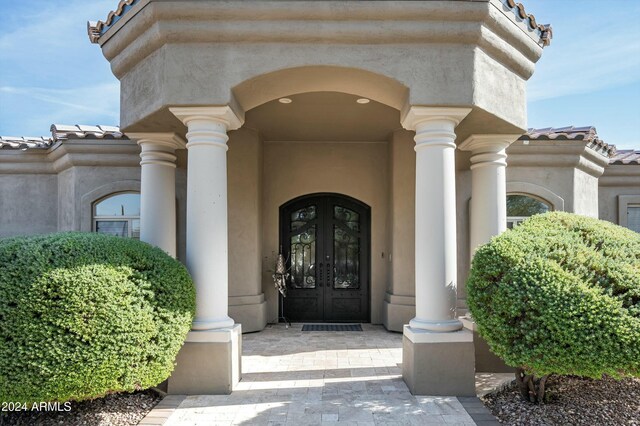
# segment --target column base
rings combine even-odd
[[[404,324],[408,324],[411,319],[415,317],[415,298],[411,296],[398,296],[388,293],[386,293],[382,313],[383,324],[388,331],[402,332]]]
[[[242,324],[242,333],[254,332],[263,330],[266,326],[267,322],[267,304],[263,294],[251,296],[235,296],[229,297],[229,316],[234,320],[236,324]]]
[[[409,321],[409,327],[414,330],[421,330],[440,333],[443,332],[454,332],[463,329],[463,325],[461,321],[457,319],[445,320],[437,321],[425,320],[414,318]]]
[[[492,353],[487,342],[481,337],[477,331],[477,327],[474,321],[468,317],[460,317],[460,319],[463,323],[465,328],[472,331],[474,344],[476,372],[493,373],[515,373],[515,368],[506,365],[504,361],[496,355]]]
[[[454,332],[441,333],[411,328],[405,324],[403,342],[403,378],[412,394],[417,395],[446,396],[475,396],[475,371],[473,333],[465,329]]]
[[[230,394],[236,384],[241,380],[242,328],[239,323],[230,328],[189,332],[185,343],[180,350],[176,359],[176,366],[171,376],[168,380],[167,393],[172,394],[195,395],[219,395]]]

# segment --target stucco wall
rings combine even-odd
[[[541,192],[533,188],[538,187],[546,189],[559,197],[564,201],[564,211],[573,211],[573,168],[522,167],[514,166],[509,163],[507,158],[508,166],[506,170],[507,185],[511,182],[526,183],[533,184],[535,187],[526,191],[517,191],[524,194],[533,195],[550,202],[549,198],[545,192]]]
[[[271,277],[279,244],[279,207],[288,201],[301,195],[323,192],[331,192],[345,194],[366,203],[371,209],[371,323],[381,323],[381,308],[387,284],[388,268],[386,259],[389,248],[386,226],[387,222],[389,189],[388,182],[387,142],[354,143],[348,142],[273,142],[269,141],[264,143],[264,166],[262,184],[263,193],[262,212],[262,250],[264,261],[262,267],[262,284],[268,304],[268,321],[276,321],[278,316],[278,297]]]
[[[18,174],[12,175],[0,174],[0,237],[46,233],[57,231],[57,200],[58,192],[56,175],[48,174]]]
[[[599,190],[598,194],[599,200],[599,215],[600,219],[607,220],[619,225],[619,197],[623,195],[628,196],[636,196],[640,197],[640,165],[629,164],[631,165],[610,165],[599,180]]]
[[[579,169],[575,169],[573,181],[574,188],[573,199],[573,212],[579,214],[596,218],[598,218],[599,214],[598,202],[599,198],[598,193],[598,178],[591,175]]]
[[[458,315],[462,315],[466,313],[467,308],[466,301],[466,281],[470,266],[470,219],[469,215],[470,211],[470,203],[472,187],[472,174],[470,170],[457,170],[456,175],[456,180],[457,236],[457,301]],[[456,151],[456,156],[469,155],[460,151]]]
[[[415,187],[415,151],[414,132],[400,130],[394,132],[390,148],[391,201],[390,205],[391,209],[391,259],[390,263],[391,273],[390,291],[393,295],[414,297],[415,293]]]
[[[229,272],[229,315],[237,322],[242,323],[244,332],[261,330],[266,324],[266,308],[262,287],[261,257],[262,253],[262,206],[261,202],[262,142],[258,133],[250,129],[241,129],[231,133],[228,144],[229,148],[227,156],[228,192]]]
[[[73,168],[74,183],[73,188],[74,193],[73,204],[60,204],[61,211],[69,210],[74,212],[73,230],[87,232],[92,231],[92,205],[101,198],[116,192],[135,191],[139,193],[140,167],[112,167],[78,166]],[[139,162],[139,157],[134,160]]]

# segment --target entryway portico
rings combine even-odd
[[[102,26],[97,39],[122,85],[122,128],[142,146],[141,239],[176,254],[176,168],[187,172],[184,259],[196,285],[197,307],[192,330],[178,358],[176,370],[168,385],[173,393],[230,393],[239,379],[241,329],[255,331],[274,318],[278,305],[270,277],[279,234],[279,207],[297,197],[318,192],[343,194],[371,206],[371,321],[397,331],[404,325],[403,377],[413,393],[471,395],[474,391],[474,359],[472,335],[457,318],[457,308],[464,308],[464,291],[459,285],[466,274],[473,249],[506,228],[505,148],[523,133],[525,125],[525,83],[542,51],[543,30],[515,16],[507,2],[496,0],[479,1],[377,2],[134,2],[117,20]],[[297,113],[281,109],[281,98],[288,98],[305,113],[297,122],[290,119]],[[357,109],[356,99],[364,99],[371,109]],[[415,143],[415,156],[407,154],[411,137]],[[459,215],[469,207],[470,224]],[[319,104],[318,96],[326,96],[327,104]]]

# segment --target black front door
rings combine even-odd
[[[281,207],[281,244],[290,274],[287,295],[283,300],[285,317],[292,321],[338,321],[369,322],[369,267],[370,211],[368,206],[352,198],[336,194],[314,194],[296,199]]]

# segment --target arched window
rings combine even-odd
[[[93,209],[93,229],[95,232],[124,237],[139,239],[140,231],[140,193],[120,193],[109,196],[95,203]]]
[[[546,213],[552,209],[550,204],[545,201],[525,195],[514,194],[512,195],[507,195],[507,228],[511,229],[529,217],[538,214]]]

